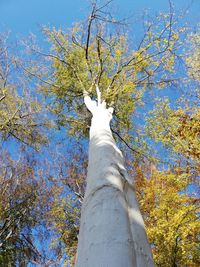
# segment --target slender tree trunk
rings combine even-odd
[[[112,117],[112,109],[106,109],[105,103],[97,103],[91,100],[89,96],[85,96],[85,103],[88,109],[92,112],[93,116],[90,131],[89,160],[86,190],[82,208],[81,222],[76,262],[75,267],[153,267],[154,265],[150,248],[147,239],[145,231],[144,224],[135,196],[135,191],[124,167],[124,160],[121,151],[118,149],[112,136],[109,124]]]

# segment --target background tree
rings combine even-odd
[[[14,137],[16,139],[37,149],[41,143],[46,143],[47,140],[42,132],[43,126],[48,126],[48,119],[44,124],[44,118],[41,117],[41,112],[42,107],[35,95],[30,93],[31,91],[31,85],[27,82],[22,70],[18,65],[19,60],[14,51],[15,47],[8,41],[8,34],[0,34],[0,135],[1,139],[5,140],[10,137]]]
[[[191,34],[188,36],[192,37],[188,43],[188,49],[186,53],[182,58],[186,64],[186,69],[185,78],[179,86],[182,89],[179,93],[178,97],[175,102],[169,98],[159,99],[158,100],[154,108],[147,117],[147,121],[146,130],[149,136],[157,142],[160,142],[168,151],[173,157],[173,162],[168,162],[171,164],[175,164],[180,170],[180,172],[185,172],[190,180],[190,182],[198,182],[200,160],[200,125],[199,116],[200,112],[199,105],[199,87],[197,57],[198,59],[198,34]]]
[[[26,79],[21,68],[16,63],[20,60],[15,54],[15,47],[9,40],[8,33],[0,34],[0,139],[1,143],[0,148],[0,182],[1,186],[0,209],[0,266],[14,266],[18,264],[21,266],[27,266],[28,262],[33,262],[38,263],[45,260],[36,247],[34,237],[34,228],[41,223],[41,215],[43,211],[42,205],[39,205],[40,201],[44,203],[44,184],[42,180],[38,180],[38,176],[36,164],[34,160],[34,152],[26,152],[31,148],[38,150],[41,145],[47,143],[47,139],[44,135],[44,128],[50,125],[48,120],[44,121],[44,117],[41,114],[42,107],[34,94],[30,92],[31,86]],[[27,149],[21,144],[28,145]]]
[[[188,44],[189,50],[185,58],[186,63],[188,68],[188,72],[191,79],[197,81],[199,84],[200,80],[199,69],[200,68],[199,64],[200,54],[199,43],[200,45],[200,33],[199,26],[198,24],[196,32],[193,32],[189,34],[188,39]]]
[[[26,266],[29,261],[35,262],[39,262],[41,256],[34,243],[32,232],[33,227],[39,222],[39,213],[36,208],[38,206],[39,196],[39,184],[35,176],[33,167],[31,163],[24,161],[23,156],[17,161],[12,160],[9,154],[1,148],[0,182],[0,235],[0,265],[5,266],[15,266],[15,264],[19,264],[21,266]]]
[[[64,266],[74,266],[77,247],[78,236],[80,221],[80,211],[85,189],[85,179],[87,171],[87,155],[85,150],[83,150],[82,145],[76,143],[70,148],[69,148],[65,154],[54,155],[54,159],[55,175],[50,175],[48,179],[50,183],[49,185],[51,188],[49,194],[51,197],[48,201],[49,208],[45,215],[48,229],[54,232],[55,236],[51,243],[57,262],[61,259],[64,261]],[[51,163],[51,173],[53,169]]]
[[[154,166],[150,165],[138,166],[136,163],[135,168],[135,174],[137,194],[140,205],[145,221],[148,237],[150,241],[156,266],[180,266],[186,264],[186,266],[199,266],[199,253],[198,244],[199,242],[198,229],[200,225],[198,213],[199,208],[198,195],[194,193],[192,193],[188,186],[190,184],[188,175],[185,173],[178,173],[175,169],[164,171],[158,171]]]

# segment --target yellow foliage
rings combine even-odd
[[[188,37],[189,41],[188,41],[190,46],[189,53],[185,59],[188,67],[188,70],[190,78],[191,78],[199,82],[200,82],[200,71],[199,73],[200,67],[200,28],[198,28],[197,32],[192,34]]]
[[[160,172],[156,170],[153,170],[150,177],[147,178],[139,174],[136,179],[137,190],[140,192],[138,196],[140,205],[145,221],[148,237],[152,247],[153,255],[156,265],[168,267],[175,266],[199,266],[200,252],[198,247],[199,237],[200,221],[198,217],[198,213],[199,209],[195,195],[190,195],[187,188],[188,182],[187,177],[178,175],[167,171]],[[143,182],[141,183],[141,178]]]

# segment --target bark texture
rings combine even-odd
[[[124,160],[121,151],[118,149],[112,136],[109,124],[112,117],[112,109],[106,109],[105,103],[97,103],[86,96],[85,103],[88,109],[92,112],[93,116],[90,132],[89,159],[87,181],[87,185],[82,208],[81,222],[76,262],[75,267],[153,267],[154,265],[150,248],[146,235],[143,221],[135,195],[133,184],[130,180],[124,166]]]

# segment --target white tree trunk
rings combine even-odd
[[[106,109],[105,103],[101,104],[91,100],[89,96],[85,96],[85,103],[88,109],[92,112],[93,116],[90,131],[89,160],[86,190],[82,208],[81,221],[76,262],[75,267],[154,267],[150,247],[146,235],[143,221],[135,195],[135,191],[124,167],[124,160],[121,151],[118,149],[112,136],[109,124],[112,117],[112,109]]]

